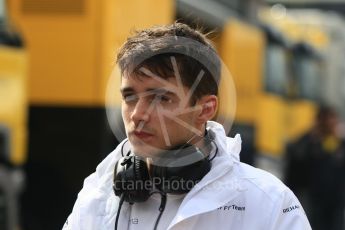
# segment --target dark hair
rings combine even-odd
[[[322,120],[328,117],[335,116],[336,116],[337,112],[336,111],[333,107],[325,105],[321,105],[318,109],[317,114],[317,118],[318,120]]]
[[[134,35],[128,38],[124,45],[121,47],[117,57],[117,62],[119,65],[122,77],[126,73],[129,75],[147,75],[142,72],[142,67],[146,68],[156,75],[163,78],[174,77],[175,73],[172,63],[172,56],[176,60],[176,64],[183,84],[189,88],[191,88],[201,70],[203,70],[203,76],[194,91],[193,100],[197,99],[204,95],[218,95],[218,84],[220,80],[221,64],[220,60],[216,52],[209,39],[201,32],[193,29],[186,24],[175,22],[174,24],[163,26],[157,26],[139,31],[136,31]]]

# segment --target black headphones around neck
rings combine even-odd
[[[159,158],[150,166],[150,170],[148,169],[146,161],[139,156],[131,155],[130,151],[117,162],[114,169],[113,188],[116,196],[120,197],[125,201],[130,203],[143,202],[147,200],[152,194],[156,190],[163,194],[183,194],[188,192],[211,170],[211,160],[197,147],[187,143],[162,152],[158,156],[164,156]],[[205,141],[207,147],[213,140],[206,132]],[[218,150],[216,145],[216,155]],[[121,150],[123,154],[123,145]]]

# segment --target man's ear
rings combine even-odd
[[[218,106],[218,100],[217,96],[213,95],[206,95],[202,97],[197,101],[197,106],[201,107],[200,108],[200,111],[198,112],[197,121],[199,123],[204,123],[212,119],[216,114]]]

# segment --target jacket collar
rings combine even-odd
[[[218,148],[218,154],[213,161],[211,170],[185,197],[175,217],[171,223],[169,229],[180,222],[190,217],[216,209],[237,197],[243,189],[239,179],[233,172],[233,165],[239,163],[239,155],[241,148],[241,139],[239,133],[233,139],[226,136],[224,129],[221,125],[215,122],[208,122],[207,127],[209,132],[213,133],[215,137],[215,141]]]
[[[216,209],[228,203],[239,195],[243,189],[238,176],[233,172],[234,164],[239,164],[239,155],[241,148],[241,140],[240,135],[237,134],[233,139],[226,136],[223,126],[215,122],[207,122],[207,130],[215,136],[214,140],[218,148],[218,155],[213,159],[211,171],[187,194],[178,210],[177,214],[170,224],[169,229],[180,222],[190,217]],[[112,193],[111,189],[106,181],[112,181],[114,164],[121,156],[120,152],[121,146],[125,144],[125,140],[106,158],[110,158],[104,161],[97,167],[96,174],[99,179],[96,187],[98,188],[99,196],[104,197],[111,192]],[[115,208],[117,207],[109,206],[105,212],[109,217],[113,217]],[[114,197],[110,200],[118,200],[118,197]],[[126,144],[124,150],[126,153]]]

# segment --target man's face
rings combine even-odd
[[[197,135],[201,135],[200,130],[196,128],[196,123],[195,119],[200,109],[196,106],[190,106],[190,90],[177,81],[175,77],[171,77],[166,79],[143,76],[125,76],[122,79],[121,85],[122,103],[122,114],[125,126],[127,136],[132,146],[132,150],[138,155],[145,157],[153,156],[159,150],[168,149],[176,145],[184,143]]]

